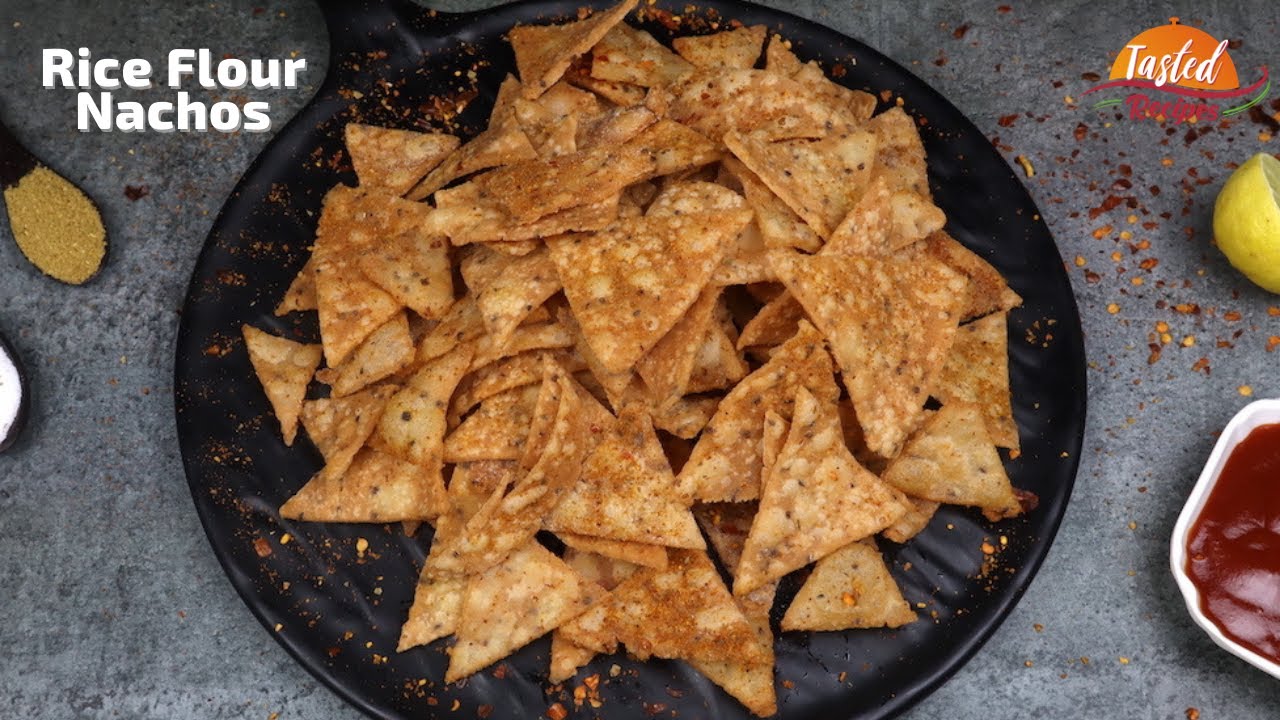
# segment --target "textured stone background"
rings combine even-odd
[[[1038,170],[1028,185],[1057,239],[1076,289],[1087,335],[1090,418],[1076,491],[1048,562],[1015,612],[974,660],[907,717],[988,720],[1023,718],[1181,718],[1193,706],[1204,720],[1274,718],[1280,705],[1280,684],[1219,650],[1188,620],[1166,567],[1169,531],[1219,428],[1246,402],[1241,385],[1257,399],[1280,392],[1269,336],[1280,333],[1280,319],[1267,312],[1280,301],[1243,281],[1210,245],[1211,202],[1232,164],[1273,146],[1265,124],[1242,117],[1188,141],[1186,130],[1122,121],[1070,103],[1133,34],[1164,21],[1170,10],[1156,4],[929,2],[918,4],[774,2],[867,42],[917,73],[961,107],[1009,158],[1025,154]],[[280,57],[296,52],[312,64],[299,91],[254,94],[273,103],[277,127],[305,102],[325,71],[326,37],[318,10],[307,0],[97,3],[0,1],[0,115],[37,152],[99,199],[112,238],[114,254],[100,279],[80,290],[57,285],[32,271],[0,228],[0,326],[24,354],[39,398],[24,440],[0,459],[0,717],[354,718],[358,715],[294,664],[252,618],[222,574],[194,514],[177,452],[171,393],[174,336],[187,278],[216,211],[267,135],[81,134],[74,130],[74,92],[39,88],[40,48],[90,46],[97,55],[149,58],[158,69],[171,47],[206,47],[244,57]],[[1183,20],[1242,43],[1233,53],[1245,80],[1270,61],[1280,7],[1273,3],[1201,2],[1183,9]],[[1111,193],[1136,199],[1137,207],[1091,214]],[[1151,361],[1162,321],[1172,341]],[[150,188],[145,198],[126,199],[129,185]],[[492,3],[449,2],[440,9],[465,9]],[[1197,303],[1197,316],[1175,312],[1178,303]]]

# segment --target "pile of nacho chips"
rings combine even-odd
[[[323,203],[313,253],[276,312],[318,311],[322,345],[305,345],[245,327],[245,345],[289,444],[300,420],[326,465],[280,509],[282,517],[304,521],[430,524],[435,533],[401,637],[401,651],[452,636],[447,682],[468,677],[551,632],[550,681],[565,681],[599,652],[686,660],[760,716],[776,713],[772,613],[779,580],[793,572],[807,579],[781,615],[782,632],[901,626],[917,619],[882,559],[879,537],[902,544],[924,528],[941,502],[972,506],[994,520],[1020,514],[1028,497],[1012,488],[996,449],[1019,447],[1009,396],[1006,312],[1021,302],[989,264],[948,236],[928,185],[923,147],[914,121],[897,106],[876,115],[873,96],[838,85],[760,26],[676,39],[673,50],[624,22],[636,0],[567,24],[517,27],[509,34],[520,74],[503,82],[487,129],[470,139],[352,124],[345,137],[360,185],[333,187]]]

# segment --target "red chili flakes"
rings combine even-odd
[[[964,23],[953,29],[953,37],[958,40],[964,38],[970,28],[970,23]]]
[[[1012,11],[1012,7],[1008,5],[1001,5],[997,7],[997,12],[1004,14],[1008,13]]]
[[[933,61],[934,66],[943,67],[948,63],[948,59],[945,55],[941,55]]]
[[[501,663],[492,671],[492,676],[497,679],[501,680],[506,678],[508,672],[506,663]]]
[[[1073,132],[1076,141],[1082,141],[1086,138],[1088,131],[1088,127],[1083,123],[1078,123]]]
[[[1088,213],[1090,219],[1095,219],[1101,215],[1114,209],[1120,205],[1126,199],[1116,195],[1108,195],[1100,206],[1090,209]]]
[[[564,720],[568,717],[568,712],[562,704],[557,702],[549,706],[545,714],[551,720]]]
[[[789,690],[794,689],[795,685],[793,681],[789,680],[785,680],[781,682],[783,688]]]
[[[1267,352],[1274,352],[1275,348],[1280,344],[1280,336],[1273,336],[1275,335],[1269,337],[1267,342],[1266,349]]]
[[[1228,311],[1222,316],[1225,321],[1230,322],[1234,322],[1238,321],[1242,319],[1242,315],[1237,311]]]
[[[1002,115],[998,120],[998,125],[1001,127],[1012,127],[1020,116],[1017,114]]]
[[[1153,269],[1159,264],[1159,260],[1155,258],[1146,258],[1139,263],[1139,266],[1141,269],[1149,271]]]
[[[489,717],[492,713],[494,709],[494,705],[485,704],[478,706],[476,713],[478,718],[484,719]]]
[[[1193,372],[1204,372],[1205,376],[1209,376],[1211,372],[1210,364],[1207,357],[1202,357],[1195,362],[1191,368]]]
[[[1092,231],[1092,236],[1096,239],[1100,240],[1107,236],[1114,229],[1112,225],[1108,224],[1097,228]]]
[[[840,78],[844,77],[847,73],[847,68],[842,64],[838,63],[833,65],[831,69],[831,75],[835,78]]]
[[[1101,76],[1095,72],[1090,71],[1082,73],[1081,78],[1084,80],[1091,82],[1097,82],[1101,80]]]
[[[1160,359],[1162,351],[1162,346],[1157,343],[1149,343],[1150,354],[1146,362],[1150,365],[1154,365]]]
[[[1091,270],[1086,269],[1084,272],[1085,279],[1087,283],[1092,284],[1099,282],[1101,280],[1101,276],[1097,273]]]
[[[1198,315],[1201,313],[1201,309],[1199,305],[1194,303],[1181,303],[1173,306],[1173,310],[1179,314],[1192,315]]]
[[[258,537],[252,542],[256,553],[261,558],[265,558],[271,556],[273,552],[271,545],[267,539],[262,537]]]
[[[1188,707],[1185,712],[1186,720],[1200,720],[1200,712],[1197,708],[1193,707]]]
[[[662,703],[654,703],[642,702],[642,709],[645,714],[652,717],[662,713],[666,710],[666,705]],[[562,719],[553,718],[553,720],[560,720]]]
[[[151,194],[149,186],[144,184],[139,186],[127,185],[125,186],[124,193],[125,197],[131,201],[136,201]]]
[[[1280,316],[1280,307],[1274,306],[1270,306],[1267,311],[1269,316],[1276,317]]]

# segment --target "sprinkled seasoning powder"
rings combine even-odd
[[[23,176],[17,185],[3,190],[14,237],[22,253],[43,272],[58,280],[72,284],[82,284],[96,273],[106,253],[106,235],[99,212],[87,196],[67,180],[42,165]]]

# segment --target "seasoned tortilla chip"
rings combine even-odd
[[[960,402],[952,402],[944,406],[920,428],[904,447],[900,455],[893,459],[882,475],[883,480],[914,497],[945,503],[979,507],[992,521],[1021,514],[1022,507],[1006,473],[997,451],[987,432],[981,411],[975,406]]]
[[[302,408],[307,387],[322,355],[322,346],[299,343],[275,336],[247,325],[242,325],[242,331],[251,363],[278,420],[286,446],[291,446],[296,433],[299,414]]]
[[[964,279],[941,263],[922,258],[911,261],[895,258],[874,258],[825,253],[809,256],[778,251],[772,258],[781,279],[827,338],[851,396],[871,451],[886,458],[894,456],[922,410],[924,401],[950,349],[958,324],[957,304],[964,289]]]
[[[536,240],[566,232],[596,230],[609,224],[617,215],[619,197],[615,195],[593,202],[555,212],[527,223],[517,223],[510,219],[499,203],[474,181],[436,193],[437,211],[431,215],[431,228],[447,237],[454,246],[483,243],[492,249],[511,255],[525,255],[540,247]]]
[[[454,633],[458,623],[468,579],[462,575],[435,575],[428,571],[432,560],[430,554],[419,575],[414,597],[407,619],[402,628],[397,650],[401,652],[417,646],[426,644]],[[437,528],[437,534],[451,532],[450,523],[461,522],[445,513],[440,519]],[[433,545],[432,553],[437,551]]]
[[[660,468],[645,460],[646,456],[661,455],[661,449],[648,415],[634,406],[624,409],[614,426],[606,429],[603,438],[584,462],[578,482],[566,491],[564,496],[544,521],[544,527],[554,532],[567,532],[595,537],[674,547],[702,549],[705,543],[687,506],[675,493],[673,475],[663,456]]]
[[[820,102],[824,103],[834,114],[854,123],[862,123],[870,118],[876,107],[876,98],[867,92],[847,88],[831,80],[816,61],[811,61],[796,69],[790,76],[815,94]]]
[[[752,171],[737,158],[729,157],[724,162],[724,166],[741,184],[748,203],[754,212],[764,248],[794,248],[813,253],[822,247],[823,241],[807,224]]]
[[[498,488],[508,486],[522,476],[516,460],[480,460],[458,463],[454,468],[448,487],[448,497],[459,519],[465,521],[473,517]]]
[[[552,683],[561,683],[574,676],[579,669],[587,664],[597,655],[597,651],[577,646],[559,629],[555,629],[552,633],[548,681]]]
[[[1007,313],[1000,313],[987,316],[959,328],[954,345],[936,381],[932,394],[942,403],[963,402],[972,403],[980,409],[991,437],[997,446],[1015,449],[1019,448],[1018,428],[1013,418],[1009,382],[1007,335]]]
[[[665,119],[660,119],[628,142],[624,149],[628,152],[643,157],[652,158],[654,165],[649,177],[666,176],[707,165],[719,159],[722,155],[717,144],[698,132],[680,123]]]
[[[638,0],[623,0],[612,8],[600,11],[583,20],[557,25],[520,25],[510,30],[509,37],[523,85],[523,95],[529,99],[536,99],[559,80],[575,57],[587,52],[598,42],[636,6]]]
[[[620,23],[613,26],[592,49],[591,76],[608,81],[629,83],[648,88],[672,84],[693,71],[692,65],[653,38],[648,32]]]
[[[804,309],[791,293],[784,292],[766,303],[743,328],[737,342],[738,348],[761,345],[772,346],[780,344],[793,336],[801,320],[805,319]]]
[[[325,357],[330,367],[337,367],[370,334],[400,310],[401,304],[357,270],[358,262],[366,247],[374,242],[389,217],[409,209],[402,205],[396,205],[392,201],[404,202],[391,196],[365,195],[356,190],[338,185],[326,195],[319,223],[313,256],[315,263],[317,301],[321,334]]]
[[[402,311],[372,333],[351,355],[343,365],[333,369],[332,380],[326,380],[331,386],[331,397],[341,397],[350,394],[396,373],[412,364],[415,358],[415,349],[410,336],[408,320]]]
[[[893,107],[872,118],[866,125],[876,136],[876,160],[877,172],[887,175],[891,188],[911,190],[927,199],[931,199],[924,148],[914,121],[901,107]]]
[[[522,456],[532,417],[533,405],[537,395],[538,386],[528,385],[504,392],[486,399],[477,410],[462,422],[444,441],[444,461],[450,463],[459,463],[480,460],[518,460]]]
[[[860,466],[845,446],[834,402],[822,401],[802,387],[797,390],[793,419],[788,437],[762,487],[760,504],[735,574],[734,594],[742,595],[833,552],[848,543],[883,530],[906,511],[903,495]]]
[[[772,410],[785,417],[790,415],[798,387],[807,387],[824,402],[835,403],[839,393],[834,383],[831,359],[825,349],[821,335],[808,322],[802,322],[795,336],[779,349],[767,363],[745,378],[725,396],[677,479],[677,486],[685,497],[706,502],[747,500],[759,497],[761,465],[761,439],[766,411]]]
[[[832,131],[819,140],[787,140],[775,143],[758,134],[746,135],[734,131],[723,138],[729,149],[822,238],[827,238],[854,205],[868,183],[875,158],[876,138],[872,133],[846,125]]]
[[[774,282],[778,279],[769,260],[765,251],[761,250],[755,252],[732,254],[726,256],[711,278],[710,283],[720,287],[758,283]]]
[[[613,408],[620,408],[627,393],[634,381],[635,374],[629,369],[613,373],[607,369],[586,340],[581,328],[568,307],[562,305],[556,308],[556,314],[559,324],[565,327],[573,341],[575,349],[588,370],[589,374],[603,392],[603,399]]]
[[[433,319],[441,318],[454,302],[453,276],[449,255],[449,243],[443,235],[436,234],[426,229],[427,220],[424,216],[411,221],[387,226],[380,232],[379,241],[364,250],[360,255],[357,262],[360,271],[370,280],[400,303],[424,318]],[[424,208],[421,204],[399,201]]]
[[[614,560],[637,566],[661,569],[667,567],[668,557],[665,546],[602,538],[566,532],[557,532],[556,536],[562,540],[569,548],[585,553],[592,553]]]
[[[314,310],[318,307],[315,282],[315,257],[313,252],[295,277],[279,304],[274,311],[275,316],[283,316],[291,312],[299,311]]]
[[[444,681],[451,683],[468,676],[494,663],[581,613],[603,594],[603,590],[582,578],[560,559],[537,543],[532,541],[513,552],[501,563],[469,579],[456,629],[457,643],[449,650],[450,660]]]
[[[416,355],[417,362],[423,363],[446,354],[461,344],[470,343],[481,337],[485,330],[479,310],[475,304],[473,295],[469,294],[455,302],[441,320],[422,337],[417,346]]]
[[[749,133],[760,131],[762,136],[771,139],[794,138],[813,138],[825,136],[832,117],[825,107],[815,102],[814,94],[792,79],[764,71],[751,69],[733,70],[706,69],[696,71],[674,89],[675,95],[670,104],[668,117],[714,140],[718,140],[730,132]]]
[[[748,205],[742,196],[728,188],[707,181],[680,181],[667,184],[653,200],[645,214],[649,217],[658,217],[679,215],[716,210],[743,210]]]
[[[481,318],[495,346],[504,344],[527,316],[561,288],[561,282],[551,257],[544,248],[521,257],[512,257],[481,247],[462,262],[461,272],[480,312]]]
[[[591,60],[588,55],[576,59],[564,74],[565,81],[574,86],[588,90],[616,106],[625,107],[639,105],[645,100],[646,92],[645,88],[635,85],[604,80],[591,76]]]
[[[403,388],[390,399],[379,421],[375,437],[376,446],[424,468],[424,472],[438,475],[442,472],[443,456],[443,443],[446,430],[446,411],[449,400],[469,364],[472,351],[469,346],[461,346],[441,357],[430,361],[414,374]]]
[[[621,221],[595,234],[562,236],[547,241],[567,297],[588,342],[609,372],[627,371],[670,330],[698,296],[739,231],[751,217],[744,211],[719,211],[676,216],[636,218]],[[650,312],[632,312],[648,305]]]
[[[358,178],[361,189],[383,190],[395,195],[403,195],[448,155],[458,147],[460,142],[456,136],[439,133],[425,133],[380,127],[357,123],[348,123],[344,129],[345,144]]]
[[[887,255],[918,241],[930,233],[941,228],[946,221],[940,210],[923,200],[906,198],[899,201],[897,195],[910,195],[906,191],[895,194],[884,175],[874,174],[865,192],[831,235],[823,251],[865,255]],[[902,222],[898,223],[897,208],[902,206],[904,215]],[[926,227],[917,227],[916,220],[926,223]]]
[[[967,278],[969,283],[961,304],[961,318],[967,320],[1000,311],[1009,310],[1022,304],[1022,300],[1007,284],[999,272],[984,259],[961,244],[945,232],[939,231],[925,239],[924,252],[940,260]]]
[[[507,357],[529,351],[574,347],[574,339],[567,329],[558,322],[529,323],[527,316],[524,322],[500,345],[496,343],[495,336],[485,334],[477,341],[476,354],[470,367],[474,370]]]
[[[756,715],[762,717],[772,716],[777,713],[777,702],[774,681],[774,641],[769,619],[776,591],[776,584],[769,584],[751,593],[734,599],[756,636],[756,647],[764,657],[760,660],[735,659],[730,661],[713,662],[695,659],[689,660],[692,666],[722,688]]]
[[[686,392],[691,394],[702,393],[730,388],[748,374],[749,368],[736,349],[734,339],[720,322],[712,322],[699,347],[691,375],[686,387]]]
[[[322,470],[286,502],[280,509],[280,517],[317,522],[383,523],[409,520],[432,520],[448,509],[448,502],[442,477],[421,467],[387,454],[367,448],[358,451],[345,473],[337,474]]]
[[[523,130],[514,114],[514,100],[520,94],[521,84],[509,74],[499,89],[489,124],[485,130],[448,155],[444,160],[405,195],[410,200],[417,201],[425,199],[454,180],[478,171],[538,157],[538,153]]]
[[[517,98],[514,103],[514,114],[521,127],[541,158],[549,158],[572,153],[576,150],[576,136],[578,120],[577,115],[562,115],[539,103],[521,98]]]
[[[902,595],[873,539],[866,538],[850,544],[819,560],[815,567],[784,615],[781,625],[783,630],[835,631],[856,628],[899,627],[918,619]]]
[[[803,68],[803,64],[792,50],[792,42],[775,33],[770,38],[765,52],[766,56],[766,70],[787,77],[793,76]]]
[[[678,54],[693,65],[700,68],[747,69],[754,67],[761,54],[767,30],[762,24],[708,35],[679,37],[672,40],[673,47]]]
[[[358,451],[374,431],[389,399],[396,391],[395,387],[379,386],[342,398],[319,399],[305,402],[302,409],[301,418],[308,435],[325,459],[327,473],[340,476],[346,471]]]
[[[646,385],[657,409],[665,409],[685,395],[701,348],[711,327],[713,315],[720,293],[720,288],[707,287],[694,303],[658,343],[636,362],[635,369]]]
[[[455,426],[462,416],[488,397],[511,389],[539,382],[542,377],[543,359],[549,357],[573,373],[585,368],[580,358],[564,350],[541,350],[522,353],[498,361],[470,373],[460,382],[450,406],[450,425]]]
[[[906,513],[881,533],[886,538],[896,543],[905,543],[924,529],[929,524],[941,503],[907,496],[908,504]]]
[[[713,396],[690,396],[679,399],[665,408],[654,411],[654,426],[682,439],[691,439],[697,436],[707,425],[718,409],[720,398]]]

